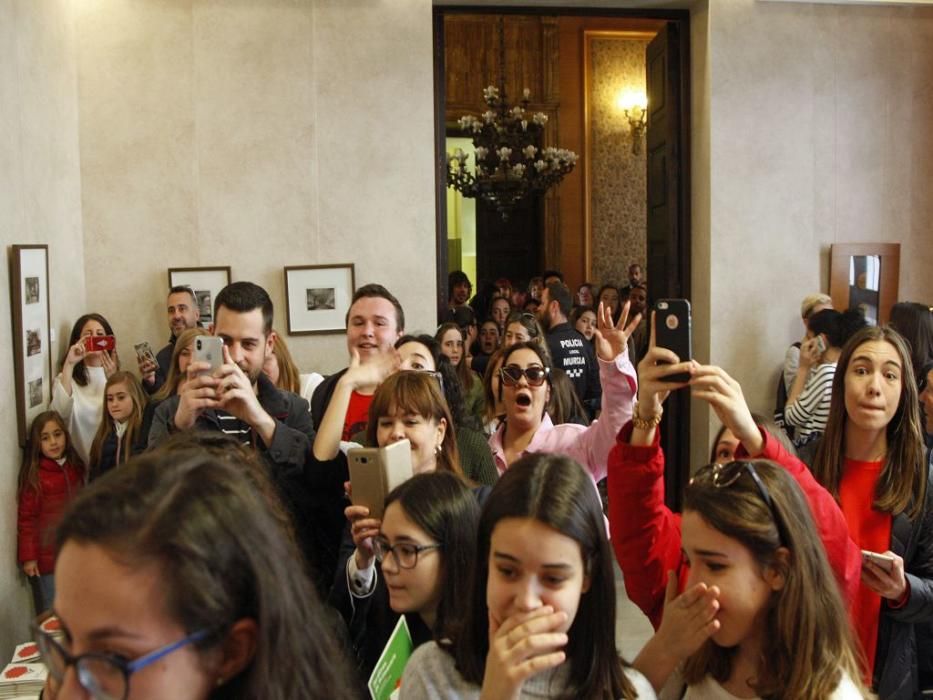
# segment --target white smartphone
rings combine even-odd
[[[862,550],[863,566],[865,562],[870,561],[882,569],[886,572],[890,573],[894,566],[894,558],[890,555],[878,553],[867,550]]]
[[[353,504],[368,507],[369,517],[382,519],[385,498],[395,487],[412,477],[411,449],[409,440],[402,440],[385,447],[377,448],[352,448],[347,453]]]
[[[208,374],[213,374],[217,372],[223,363],[223,339],[215,336],[197,336],[195,340],[195,345],[193,357],[194,361],[209,363],[211,367]]]

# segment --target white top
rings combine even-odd
[[[308,374],[300,374],[299,377],[300,391],[299,395],[308,401],[310,410],[311,399],[316,388],[324,379],[323,375],[313,372]]]
[[[88,465],[90,447],[102,418],[106,379],[103,367],[86,367],[88,382],[84,387],[72,380],[72,394],[68,395],[62,384],[62,374],[58,375],[53,384],[50,408],[58,412],[64,420],[74,446],[84,463]]]
[[[465,681],[457,670],[452,656],[442,649],[433,641],[416,648],[405,669],[401,683],[400,700],[479,700],[481,688]],[[565,663],[558,667],[535,675],[525,681],[520,692],[521,700],[546,699],[560,695],[565,685],[569,666]],[[633,684],[639,700],[653,700],[656,695],[651,685],[641,673],[632,668],[625,668],[625,675]]]
[[[670,680],[659,693],[660,700],[673,700],[678,697],[687,700],[744,700],[726,691],[717,681],[707,675],[700,683],[688,687],[682,695],[683,685],[683,678],[678,671]],[[847,674],[844,674],[839,684],[826,700],[862,700],[863,696]],[[761,700],[757,697],[751,700]]]

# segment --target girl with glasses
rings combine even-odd
[[[417,475],[394,489],[386,498],[384,516],[372,541],[372,548],[377,561],[372,582],[367,591],[357,590],[350,598],[352,608],[348,623],[352,642],[358,656],[358,669],[362,683],[368,679],[400,616],[404,614],[415,646],[448,636],[454,616],[468,600],[468,577],[474,556],[479,507],[476,498],[464,481],[450,472],[441,471]]]
[[[504,420],[489,440],[498,471],[501,475],[512,463],[527,453],[554,452],[565,454],[585,466],[595,482],[605,477],[607,456],[618,431],[631,416],[633,398],[636,387],[635,371],[628,359],[627,340],[638,320],[638,316],[626,327],[627,307],[617,325],[612,323],[608,307],[601,306],[596,346],[601,383],[603,388],[601,417],[588,426],[573,424],[554,425],[546,411],[552,390],[550,377],[551,363],[545,351],[535,342],[517,343],[504,351],[499,377],[498,397],[502,402],[505,413]]]
[[[780,697],[854,697],[860,676],[846,659],[853,658],[847,638],[848,625],[835,598],[851,601],[858,585],[860,558],[849,545],[845,520],[834,500],[817,483],[807,468],[753,421],[739,385],[720,368],[683,361],[666,348],[655,347],[653,326],[648,354],[639,364],[639,399],[632,422],[621,431],[609,461],[609,516],[615,552],[623,571],[629,596],[648,616],[656,628],[668,625],[657,646],[673,645],[666,653],[637,662],[659,688],[678,666],[697,697]],[[800,495],[770,466],[707,468],[688,489],[689,496],[708,483],[727,492],[747,490],[747,499],[758,507],[733,513],[742,520],[729,523],[702,505],[686,508],[683,519],[664,505],[664,460],[658,427],[664,401],[670,391],[690,386],[694,397],[705,400],[739,443],[737,458],[753,455],[778,465],[799,486]],[[737,571],[742,561],[756,576],[728,581],[719,575]],[[709,652],[700,666],[683,663],[704,648]],[[763,594],[750,603],[734,596],[753,589]],[[686,372],[692,378],[683,384],[665,380],[666,376]],[[804,581],[806,603],[800,601],[791,580]],[[799,495],[812,515],[812,525],[800,514]],[[829,664],[821,649],[828,649],[840,659],[839,665]],[[792,683],[793,693],[776,690],[775,682]],[[718,649],[738,649],[727,664]],[[765,626],[748,627],[748,620],[764,620]],[[756,665],[748,659],[767,658],[768,665]],[[693,621],[688,635],[686,617]],[[678,589],[687,591],[676,599]],[[669,620],[662,623],[662,610]]]
[[[281,505],[272,506],[272,487],[264,473],[233,453],[223,458],[206,449],[159,450],[133,459],[81,493],[57,530],[56,594],[54,607],[64,635],[59,641],[41,632],[38,639],[51,675],[46,698],[92,698],[96,700],[255,698],[278,700],[316,696],[326,687],[328,697],[350,698],[344,657],[301,562],[301,555],[280,523]]]
[[[418,647],[407,666],[401,684],[402,700],[446,698],[585,698],[589,700],[616,700],[620,698],[654,698],[654,693],[646,679],[625,664],[615,649],[615,584],[600,502],[587,473],[573,461],[561,455],[534,454],[519,461],[500,480],[489,495],[480,518],[477,547],[467,596],[462,600],[462,619],[449,636]]]

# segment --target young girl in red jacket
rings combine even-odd
[[[18,489],[18,560],[32,585],[37,613],[51,608],[54,592],[53,574],[55,561],[54,530],[69,502],[74,498],[84,481],[84,466],[73,445],[62,418],[56,411],[47,411],[36,417],[32,424],[23,464],[20,471]]]

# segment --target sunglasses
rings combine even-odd
[[[526,379],[527,383],[530,387],[538,387],[543,385],[549,376],[550,369],[535,365],[530,366],[526,368],[522,368],[517,365],[510,364],[503,367],[499,370],[501,382],[507,386],[516,386],[524,375]]]
[[[771,513],[772,517],[782,541],[784,541],[782,523],[774,507],[773,501],[765,484],[758,474],[753,463],[741,460],[730,462],[726,464],[711,464],[701,468],[697,471],[694,477],[690,479],[690,483],[702,479],[708,478],[715,488],[726,488],[736,483],[745,472],[752,478],[762,499]]]

